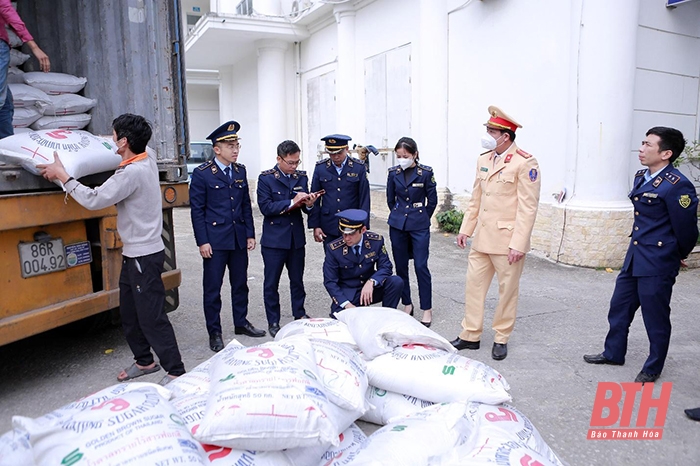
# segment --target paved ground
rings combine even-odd
[[[627,365],[620,367],[586,365],[581,359],[583,353],[600,352],[607,327],[606,312],[616,273],[557,265],[529,255],[523,276],[518,321],[509,345],[510,354],[505,361],[493,361],[490,356],[493,332],[487,328],[479,351],[463,351],[464,355],[483,361],[499,370],[509,381],[514,404],[529,417],[552,448],[571,465],[700,465],[700,423],[688,420],[683,413],[684,408],[700,406],[700,344],[697,311],[700,300],[700,270],[682,272],[678,279],[672,303],[674,332],[665,371],[660,381],[674,383],[663,438],[657,441],[592,441],[585,439],[598,381],[632,381],[644,362],[648,345],[641,317],[632,324]],[[10,429],[12,415],[39,416],[68,402],[115,383],[116,374],[131,363],[131,356],[119,329],[112,328],[78,339],[57,330],[0,348],[0,434]],[[192,368],[211,356],[201,310],[201,262],[194,243],[187,209],[178,209],[175,220],[179,265],[183,272],[180,309],[170,314],[187,368]],[[458,334],[463,310],[466,252],[456,248],[454,235],[435,233],[432,238],[430,264],[434,282],[434,330],[451,340]],[[312,242],[307,247],[307,313],[313,316],[327,316],[330,301],[321,281],[322,249]],[[262,260],[258,248],[252,253],[249,271],[250,301],[250,320],[257,326],[266,327],[262,299]],[[290,319],[288,286],[283,282],[281,290],[284,324]],[[493,285],[488,296],[486,322],[490,322],[498,291]],[[234,338],[231,314],[222,313],[226,337]],[[372,229],[386,235],[386,223],[376,219]],[[142,378],[156,383],[163,375],[159,373]],[[254,344],[253,338],[241,337],[243,344]],[[256,218],[259,234],[261,218]],[[231,300],[225,296],[225,309]]]

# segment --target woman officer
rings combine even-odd
[[[432,168],[418,163],[419,154],[416,142],[408,137],[402,137],[397,143],[394,150],[399,165],[389,169],[387,184],[387,201],[390,212],[388,220],[392,250],[398,276],[405,280],[402,295],[404,311],[413,316],[413,306],[411,298],[408,268],[409,259],[413,258],[418,284],[421,311],[423,309],[422,323],[429,328],[432,321],[432,287],[431,276],[428,266],[430,235],[430,220],[437,206],[437,193],[435,179]]]

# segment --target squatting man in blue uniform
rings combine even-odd
[[[323,138],[326,153],[330,156],[317,162],[312,178],[311,192],[325,191],[321,198],[318,206],[309,215],[309,228],[313,230],[315,242],[324,242],[324,247],[329,243],[340,237],[336,214],[347,209],[360,209],[367,212],[368,217],[370,212],[370,195],[367,171],[363,161],[348,156],[348,144],[351,137],[339,134],[333,134]],[[369,222],[365,225],[369,228]]]
[[[286,266],[290,283],[292,313],[295,319],[309,318],[305,311],[304,304],[306,295],[303,280],[305,264],[305,231],[302,212],[307,214],[314,209],[314,203],[319,195],[308,193],[308,179],[305,171],[296,170],[300,163],[300,148],[294,141],[286,140],[277,146],[277,163],[274,168],[264,171],[259,175],[257,191],[258,205],[264,217],[262,237],[260,242],[264,266],[264,302],[270,335],[274,337],[280,329],[280,304],[278,288],[282,270]]]
[[[393,267],[381,235],[368,231],[366,226],[368,218],[367,211],[356,209],[348,209],[338,213],[339,227],[342,237],[328,244],[323,268],[324,284],[332,299],[331,314],[353,307],[370,305],[382,301],[383,307],[396,308],[403,289],[403,279],[392,274]]]
[[[639,151],[639,162],[648,168],[636,172],[633,188],[629,195],[634,207],[634,223],[629,247],[611,299],[608,319],[610,328],[605,341],[605,349],[601,354],[584,355],[584,360],[591,364],[624,365],[629,329],[637,309],[641,306],[643,320],[650,343],[650,354],[634,382],[653,383],[658,379],[663,369],[669,346],[671,332],[670,305],[672,289],[682,261],[692,250],[698,238],[697,213],[698,201],[694,185],[672,165],[684,149],[686,142],[681,132],[673,128],[654,127],[647,132]]]
[[[255,328],[247,319],[249,290],[247,285],[248,253],[256,247],[255,234],[246,168],[237,162],[240,146],[238,134],[240,123],[230,120],[214,130],[207,138],[212,141],[215,158],[201,165],[193,171],[190,187],[191,218],[196,242],[203,260],[203,304],[210,349],[216,353],[224,348],[220,315],[222,304],[220,293],[226,268],[228,267],[235,335],[263,337],[267,332]]]

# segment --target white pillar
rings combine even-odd
[[[274,163],[276,155],[276,148],[279,143],[291,137],[286,131],[287,125],[286,118],[285,51],[288,45],[285,41],[278,40],[264,39],[255,42],[258,52],[258,104],[260,155],[261,166],[265,167]]]
[[[578,124],[575,163],[568,165],[573,168],[574,192],[571,201],[574,205],[589,206],[612,206],[618,204],[628,206],[627,192],[628,188],[631,132],[633,127],[633,103],[637,48],[637,36],[640,0],[619,0],[614,2],[584,1],[578,30],[577,107]]]
[[[447,182],[448,164],[447,137],[447,122],[448,106],[447,102],[448,76],[448,23],[447,0],[420,0],[418,58],[418,66],[414,68],[418,75],[418,111],[414,115],[418,121],[418,133],[415,138],[420,150],[422,162],[433,167],[438,187],[445,187]]]
[[[355,83],[356,79],[355,72],[355,12],[352,6],[348,4],[342,4],[334,7],[334,13],[337,24],[337,30],[338,64],[336,74],[336,116],[337,132],[348,135],[356,139],[360,136],[359,130],[356,126],[357,114]]]
[[[219,69],[220,82],[219,89],[219,114],[220,124],[235,118],[234,117],[234,100],[232,91],[233,73],[233,66],[228,66],[223,68]]]

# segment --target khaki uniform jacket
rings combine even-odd
[[[485,152],[478,158],[476,177],[471,198],[459,232],[473,237],[472,248],[484,254],[508,254],[511,248],[526,254],[530,249],[530,239],[538,207],[541,177],[538,164],[535,158],[512,144],[508,151],[501,155],[494,168],[494,151]]]

